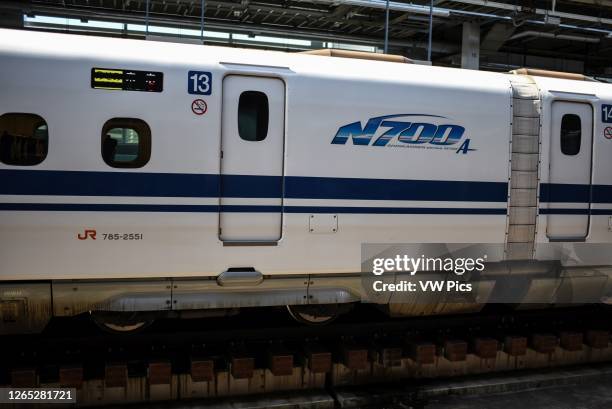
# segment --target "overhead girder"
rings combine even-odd
[[[229,20],[225,21],[221,18],[213,21],[209,19],[205,24],[206,30],[217,30],[248,34],[253,33],[279,36],[302,39],[346,42],[358,44],[380,46],[383,38],[375,38],[362,35],[352,35],[318,30],[290,28],[282,25],[271,26],[251,23],[247,24]],[[98,19],[133,24],[143,24],[145,20],[145,15],[141,13],[108,11],[104,10],[85,8],[63,8],[60,14],[57,8],[43,5],[38,5],[29,8],[27,12],[34,13],[40,13],[51,16],[56,15],[64,17]],[[200,28],[199,18],[190,17],[159,15],[155,13],[149,13],[148,24],[167,26],[180,26],[186,28]],[[427,41],[392,39],[389,42],[390,47],[399,48],[415,47],[420,48],[427,48]],[[455,45],[438,42],[433,42],[433,52],[442,53],[456,52],[459,48]],[[378,26],[372,24],[373,28]]]
[[[339,32],[345,31],[356,32],[375,32],[381,29],[380,23],[376,21],[376,16],[368,15],[364,18],[356,18],[358,15],[348,16],[342,16],[341,10],[334,18],[334,12],[315,11],[307,8],[303,11],[290,13],[285,9],[279,9],[271,6],[250,4],[246,9],[240,4],[213,0],[206,2],[208,10],[214,9],[213,18],[228,20],[237,20],[244,23],[266,24],[266,19],[274,19],[270,23],[301,28],[322,28],[328,26]],[[406,16],[403,23],[391,25],[390,29],[392,37],[398,33],[408,29],[413,32],[427,32],[427,21],[410,16]],[[107,18],[117,14],[117,11],[92,7],[79,7],[74,6],[61,9],[64,16],[70,11],[70,16],[75,14],[79,16],[87,11],[94,15],[101,15]],[[58,12],[53,6],[33,4],[27,7],[30,12],[43,11],[48,11],[54,14]],[[159,3],[152,0],[149,10],[149,22],[156,17],[160,18],[161,16],[153,5]],[[172,19],[167,14],[163,18],[167,25]],[[238,18],[233,14],[238,8],[242,12]],[[193,13],[193,17],[199,17],[200,9]],[[210,15],[206,25],[210,27]],[[181,13],[180,17],[191,17]],[[130,11],[122,11],[122,13],[130,13]],[[132,10],[131,14],[137,13]],[[180,15],[175,13],[175,17]]]

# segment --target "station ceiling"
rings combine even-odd
[[[555,0],[543,1],[433,0],[433,35],[432,60],[435,65],[460,66],[463,22],[477,22],[480,26],[480,63],[482,69],[503,70],[524,66],[582,72],[594,76],[612,77],[612,0]],[[154,24],[159,26],[199,28],[204,4],[204,29],[244,34],[251,36],[273,36],[312,40],[312,49],[322,42],[359,44],[382,48],[384,40],[385,14],[386,0],[380,0],[105,0],[26,0],[0,2],[0,13],[20,13],[31,16],[41,15],[137,24]],[[389,52],[417,59],[425,59],[427,55],[430,3],[426,0],[410,2],[394,0],[389,2]],[[252,44],[258,47],[300,49],[299,45]],[[144,34],[108,32],[100,29],[95,34],[118,35],[136,37]],[[51,29],[42,25],[34,28]]]

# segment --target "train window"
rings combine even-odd
[[[579,153],[581,144],[581,121],[579,116],[574,114],[566,114],[562,117],[561,130],[561,149],[563,154],[571,156],[575,156]]]
[[[46,121],[38,115],[26,113],[8,113],[0,116],[0,161],[6,165],[25,166],[31,166],[39,164],[46,158],[48,149],[48,129]]]
[[[240,137],[244,140],[249,141],[262,141],[267,137],[269,116],[268,99],[265,93],[258,91],[245,91],[240,96],[238,110],[238,128]]]
[[[150,160],[151,144],[151,132],[147,123],[139,119],[127,118],[114,118],[106,122],[102,130],[102,141],[101,146],[103,159],[109,166],[117,168],[137,168],[142,167]]]

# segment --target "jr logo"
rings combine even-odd
[[[331,144],[345,144],[350,137],[354,145],[377,146],[389,146],[390,141],[396,142],[400,145],[413,145],[428,144],[448,148],[460,142],[465,132],[465,127],[453,124],[434,124],[418,119],[410,122],[400,121],[391,118],[405,117],[434,118],[447,119],[443,116],[423,114],[399,114],[375,117],[368,120],[363,128],[360,122],[354,122],[340,127],[332,140]],[[465,139],[455,152],[465,154],[476,149],[470,149],[470,139]],[[382,128],[387,128],[381,132],[377,132]]]
[[[85,229],[83,233],[81,234],[77,234],[77,238],[80,240],[85,240],[89,238],[93,239],[91,240],[96,240],[96,234],[97,234],[95,229]]]

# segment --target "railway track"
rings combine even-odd
[[[493,310],[478,315],[443,317],[428,317],[398,320],[386,319],[365,309],[356,311],[337,323],[323,327],[306,327],[292,324],[274,310],[253,310],[240,317],[211,320],[162,323],[146,332],[127,336],[111,336],[65,321],[41,335],[4,337],[1,357],[0,385],[19,387],[71,387],[77,390],[77,406],[193,399],[219,399],[241,395],[261,395],[301,392],[336,391],[340,388],[384,382],[424,381],[494,373],[597,363],[612,361],[610,337],[612,310],[609,306],[588,307],[524,312]],[[317,407],[317,399],[308,406],[297,407]]]

